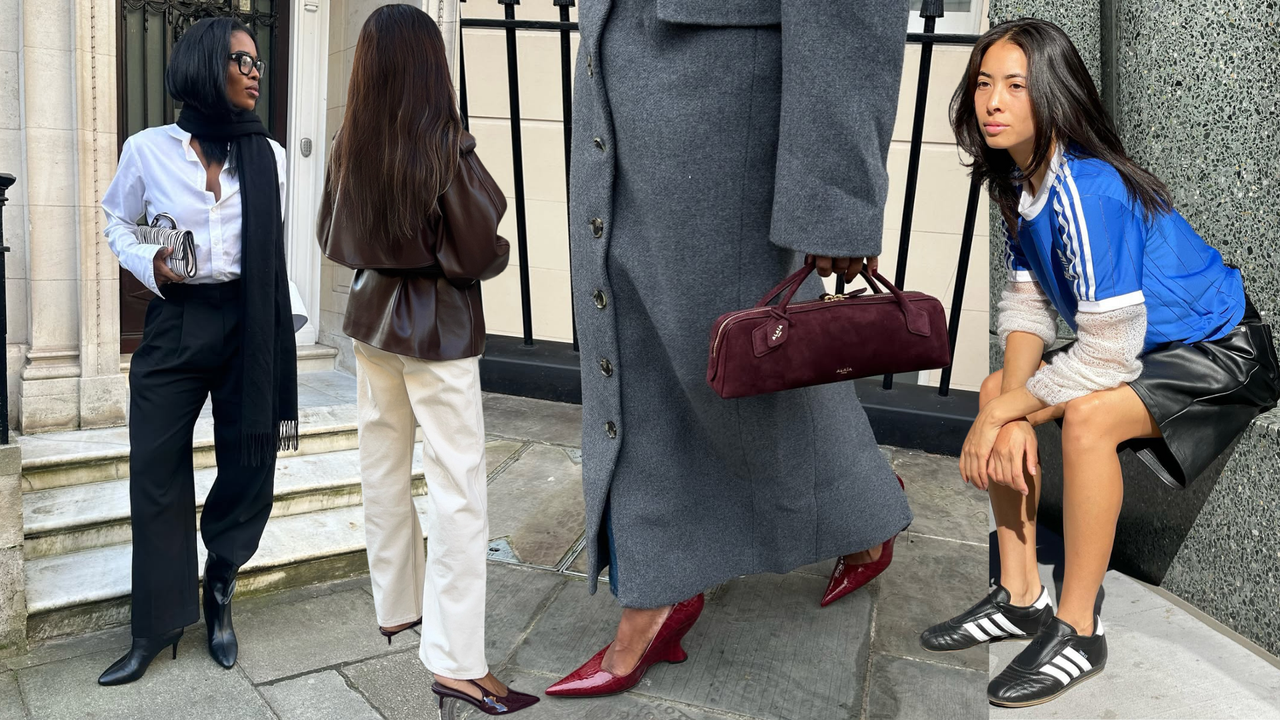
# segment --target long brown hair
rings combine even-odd
[[[974,101],[982,61],[988,49],[1000,41],[1009,41],[1021,49],[1027,58],[1028,85],[1035,130],[1030,176],[1051,159],[1057,142],[1064,145],[1068,153],[1078,157],[1102,159],[1118,171],[1132,199],[1142,206],[1148,218],[1171,209],[1170,192],[1160,180],[1130,159],[1083,61],[1067,34],[1054,23],[1034,18],[1025,18],[998,24],[981,37],[973,49],[967,71],[951,100],[950,119],[958,144],[972,159],[972,175],[985,182],[1011,232],[1017,230],[1019,196],[1014,177],[1020,172],[1008,150],[990,148],[980,128]]]
[[[446,190],[458,168],[462,127],[440,30],[428,14],[409,4],[379,6],[363,25],[356,45],[342,129],[335,140],[326,185],[326,197],[337,199],[333,193],[340,193],[343,212],[351,214],[350,221],[367,230],[372,240],[396,243],[416,235],[427,218],[437,211],[437,198]]]

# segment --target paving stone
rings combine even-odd
[[[343,667],[340,671],[387,720],[420,720],[425,717],[434,720],[435,697],[430,690],[433,677],[419,659],[417,648],[407,651],[380,657]]]
[[[544,445],[535,445],[526,450],[522,456],[494,479],[489,488],[490,538],[508,537],[513,549],[522,562],[554,568],[574,545],[583,532],[585,517],[581,483],[581,466],[573,462],[563,449]]]
[[[486,655],[491,665],[495,667],[505,662],[516,649],[520,641],[546,607],[571,581],[566,577],[549,572],[491,562],[488,566],[486,609]]]
[[[28,654],[0,661],[0,668],[7,667],[14,670],[37,666],[109,650],[122,654],[131,645],[131,632],[129,627],[122,626],[82,635],[45,642],[33,647]]]
[[[259,688],[271,707],[281,720],[381,720],[381,716],[354,690],[348,686],[344,678],[334,671],[326,671],[300,677],[274,685]]]
[[[690,659],[679,666],[659,665],[650,670],[636,692],[690,706],[704,707],[754,718],[821,718],[847,715],[860,709],[869,631],[871,599],[863,593],[848,597],[838,605],[820,611],[817,601],[825,587],[824,580],[803,574],[753,576],[735,579],[710,592],[703,616],[683,642]],[[570,672],[611,640],[620,614],[615,601],[604,591],[588,597],[573,581],[564,589],[516,652],[511,665],[560,677]]]
[[[0,676],[0,720],[26,720],[27,717],[14,673],[10,672],[2,672]]]
[[[867,720],[987,720],[989,707],[985,693],[988,677],[982,672],[891,656],[873,654]]]
[[[142,679],[128,685],[106,688],[98,686],[95,680],[121,653],[114,650],[87,655],[16,671],[17,679],[33,720],[170,720],[176,716],[216,720],[272,720],[275,716],[240,669],[223,670],[208,656],[203,633],[188,632],[182,639],[176,661],[165,652],[154,661]]]
[[[531,440],[537,442],[576,447],[581,445],[581,406],[513,396],[486,393],[483,397],[486,433],[507,438]]]
[[[396,635],[390,647],[377,630],[377,622],[371,595],[358,588],[344,592],[285,603],[247,603],[237,609],[235,620],[236,631],[241,640],[238,664],[256,684],[345,663],[352,662],[418,646],[419,636],[413,632]]]
[[[922,537],[909,532],[896,542],[894,563],[874,582],[879,584],[874,652],[884,653],[979,670],[987,668],[987,651],[985,645],[954,653],[930,653],[919,645],[919,634],[928,627],[952,617],[970,607],[987,593],[988,549],[981,546]]]
[[[987,494],[964,483],[959,476],[956,457],[933,455],[913,450],[898,449],[894,455],[894,469],[903,479],[914,517],[911,527],[911,531],[933,536],[985,544],[988,536],[988,515],[989,503]]]
[[[486,459],[487,475],[492,475],[497,468],[505,462],[523,446],[524,442],[501,439],[493,439],[486,442]]]

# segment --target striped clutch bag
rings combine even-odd
[[[195,276],[197,272],[194,237],[191,231],[178,229],[176,221],[167,213],[159,213],[153,219],[151,225],[137,227],[135,234],[140,243],[171,248],[173,252],[166,261],[167,266],[174,272],[185,279],[189,279]],[[162,218],[166,219],[171,227],[163,227],[159,224]]]

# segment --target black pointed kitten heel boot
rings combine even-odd
[[[99,685],[108,686],[122,685],[136,681],[144,675],[149,665],[164,649],[172,647],[172,657],[176,659],[177,647],[184,630],[180,628],[163,635],[150,638],[134,638],[130,651],[110,666],[98,679]]]
[[[203,585],[203,608],[208,634],[208,646],[210,654],[221,666],[228,669],[234,666],[238,655],[238,642],[232,625],[231,602],[235,587],[238,568],[226,560],[210,552],[206,561]]]

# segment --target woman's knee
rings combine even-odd
[[[1091,393],[1067,402],[1062,419],[1062,443],[1064,447],[1095,445],[1111,441],[1112,427],[1106,401],[1099,393]]]

